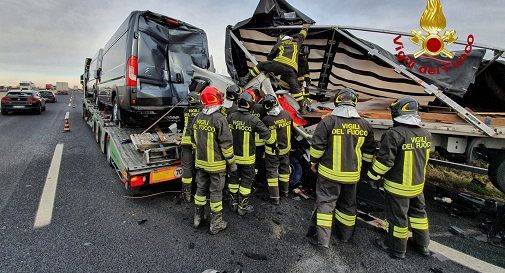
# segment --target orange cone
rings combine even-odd
[[[64,132],[70,132],[69,119],[69,112],[66,112],[64,120]]]

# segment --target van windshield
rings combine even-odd
[[[192,75],[192,70],[191,65],[194,64],[205,69],[208,65],[207,49],[206,47],[207,43],[205,34],[201,30],[183,25],[176,28],[167,24],[163,23],[162,18],[156,17],[149,18],[149,15],[140,17],[139,22],[138,55],[138,77],[153,84],[165,84],[166,82],[179,83],[190,82]]]

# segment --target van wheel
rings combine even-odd
[[[100,102],[98,94],[95,91],[94,95],[95,107],[100,111],[102,111],[104,109],[104,105]]]
[[[488,175],[490,180],[495,187],[501,191],[505,193],[505,153],[500,153],[499,155],[493,158],[490,162],[488,170]]]
[[[121,109],[119,105],[119,100],[117,95],[114,99],[113,106],[112,117],[112,121],[121,128],[126,127],[127,123],[126,124],[127,118],[127,112]]]

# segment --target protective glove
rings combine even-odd
[[[313,173],[317,173],[317,165],[319,164],[315,163],[311,163],[311,167],[310,168]]]
[[[234,162],[233,164],[228,165],[228,171],[231,172],[236,172],[237,170],[237,166]]]
[[[302,25],[302,29],[308,30],[310,26],[310,24],[306,24],[308,23]]]

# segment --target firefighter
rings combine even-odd
[[[225,98],[225,99],[222,106],[220,110],[222,114],[226,117],[237,110],[237,106],[236,103],[240,94],[243,92],[243,89],[237,85],[230,85],[232,86],[227,87]]]
[[[303,95],[302,90],[298,84],[297,80],[298,64],[298,58],[299,50],[307,35],[309,24],[304,24],[301,31],[293,37],[286,35],[279,36],[278,41],[267,57],[267,61],[259,63],[258,65],[249,70],[249,73],[244,77],[240,79],[240,85],[246,85],[251,80],[260,74],[261,72],[272,73],[281,77],[281,80],[285,82],[289,85],[290,91],[294,99],[302,106],[303,104]]]
[[[256,184],[261,183],[266,185],[265,168],[264,155],[265,157],[265,143],[263,139],[257,134],[255,134],[255,141],[256,149],[255,158],[256,156],[255,165],[256,175],[255,180]],[[259,118],[261,120],[267,115],[262,105],[262,98],[260,93],[258,89],[253,89],[255,100],[254,108],[251,112],[252,115]],[[247,89],[250,90],[252,89]]]
[[[275,141],[275,137],[270,132],[260,119],[251,114],[255,103],[252,95],[248,93],[244,93],[239,96],[238,103],[238,111],[233,113],[228,116],[228,122],[232,131],[236,164],[238,168],[237,172],[231,173],[228,187],[232,209],[242,216],[253,211],[253,207],[249,203],[250,195],[253,182],[255,178],[255,134],[265,141],[266,145],[274,145]]]
[[[406,251],[409,228],[411,228],[416,249],[423,255],[429,255],[428,245],[430,240],[429,235],[427,214],[425,210],[425,201],[423,191],[427,164],[431,147],[431,134],[421,126],[421,121],[418,114],[419,103],[411,97],[404,97],[391,104],[390,108],[393,120],[393,127],[382,136],[379,151],[373,162],[372,168],[368,172],[366,180],[377,188],[380,180],[384,180],[385,202],[386,234],[384,240],[378,238],[374,245],[389,253],[392,258],[403,259]]]
[[[316,185],[316,236],[311,237],[311,243],[321,247],[328,248],[329,246],[334,217],[337,220],[335,224],[338,238],[343,242],[349,242],[354,232],[357,209],[356,198],[357,184],[360,180],[361,170],[367,162],[371,163],[375,147],[373,131],[372,127],[365,119],[361,118],[356,110],[358,96],[354,90],[347,88],[337,91],[334,101],[336,107],[331,114],[323,119],[317,126],[312,138],[310,150],[311,170],[318,173]]]
[[[190,92],[187,98],[189,105],[184,111],[184,126],[181,145],[182,155],[181,155],[183,171],[182,180],[182,196],[185,201],[189,203],[191,202],[191,195],[192,185],[194,166],[194,155],[191,141],[190,132],[188,132],[192,130],[193,120],[201,110],[202,106],[200,102],[200,95],[196,92]]]
[[[194,220],[193,224],[195,228],[199,227],[203,218],[204,208],[207,202],[206,196],[210,191],[210,201],[211,219],[209,232],[214,235],[227,228],[227,223],[223,218],[222,196],[225,180],[226,171],[232,172],[236,171],[237,167],[235,163],[232,138],[228,123],[219,110],[223,101],[221,91],[212,86],[208,86],[201,92],[201,99],[204,109],[195,117],[193,125],[193,131],[191,135],[192,144],[195,149],[195,166],[197,170],[196,179],[197,190],[194,199],[195,207]]]
[[[284,198],[288,196],[289,188],[290,170],[289,153],[291,149],[291,131],[293,124],[291,116],[280,107],[276,98],[272,95],[268,95],[264,97],[262,104],[267,114],[263,119],[264,124],[268,127],[270,131],[274,136],[276,140],[276,146],[265,146],[265,167],[267,182],[271,200],[276,205],[280,205],[280,192]]]

